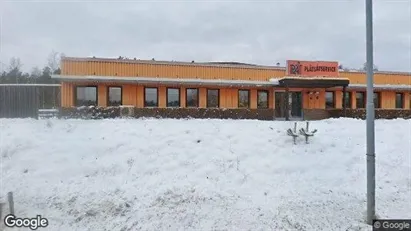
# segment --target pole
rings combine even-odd
[[[366,128],[367,150],[366,156],[367,162],[367,223],[371,226],[374,218],[375,220],[375,125],[374,123],[375,115],[373,99],[373,32],[373,28],[372,5],[372,0],[366,0],[366,60],[367,82],[367,95],[366,118]]]

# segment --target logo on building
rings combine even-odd
[[[297,64],[290,64],[290,74],[295,75],[301,75],[301,66],[300,62],[295,63]]]
[[[315,61],[307,61],[291,60],[287,60],[286,73],[286,75],[306,77],[337,77],[339,74],[338,62]]]

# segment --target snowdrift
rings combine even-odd
[[[293,127],[293,122],[275,121],[139,119],[135,120],[16,120],[0,119],[0,151],[1,163],[0,200],[4,200],[8,191],[14,191],[16,212],[19,217],[33,217],[38,214],[48,218],[50,224],[46,230],[214,230],[372,230],[365,223],[366,194],[365,121],[350,119],[333,119],[310,122],[310,128],[319,130],[307,145],[301,136],[294,145],[291,137],[287,136],[286,130]],[[382,218],[411,218],[411,124],[410,120],[376,120],[377,184],[377,213]]]

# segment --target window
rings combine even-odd
[[[97,97],[98,99],[97,92],[97,87],[95,86],[84,86],[80,87],[76,87],[76,99],[75,97],[76,106],[89,106],[93,105],[96,106],[97,104]]]
[[[351,108],[351,101],[352,103],[351,96],[351,92],[344,92],[346,93],[345,96],[345,104],[346,108]],[[344,107],[344,101],[343,101],[342,104],[343,102],[342,107]],[[342,97],[342,101],[343,99],[344,100],[344,97]]]
[[[374,103],[374,107],[376,108],[380,108],[381,106],[380,104],[381,100],[380,96],[380,92],[374,92],[373,97]]]
[[[411,109],[411,92],[409,95],[409,109]]]
[[[356,92],[356,108],[365,108],[365,93],[363,92]]]
[[[186,91],[186,107],[198,107],[199,103],[198,93],[198,89],[194,88],[187,88]]]
[[[268,91],[264,90],[259,90],[257,93],[257,108],[261,109],[265,109],[268,108]]]
[[[122,88],[120,87],[108,87],[108,99],[107,106],[117,106],[122,105]]]
[[[249,108],[249,90],[239,90],[238,95],[239,95],[238,102],[238,107],[241,108]]]
[[[327,91],[325,94],[325,103],[326,109],[333,108],[335,108],[335,96],[334,92]]]
[[[147,107],[157,107],[158,105],[158,90],[157,88],[153,88],[147,87],[145,88],[144,99],[144,106]]]
[[[167,88],[167,107],[180,107],[180,89],[176,88]]]
[[[403,108],[404,104],[404,94],[402,93],[396,93],[395,104],[396,108],[399,109]]]
[[[219,106],[219,90],[217,89],[207,89],[207,107],[210,108],[218,108]]]

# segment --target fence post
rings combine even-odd
[[[8,192],[8,198],[9,206],[10,214],[15,215],[14,210],[14,205],[13,194],[12,192]]]
[[[3,215],[2,210],[3,212],[3,207],[4,203],[0,203],[0,231],[4,230],[2,229]]]

